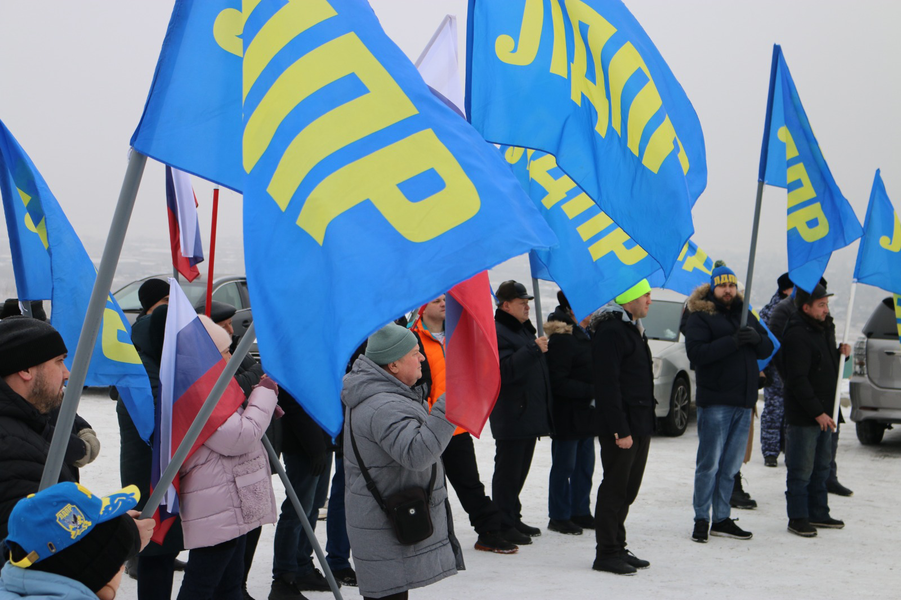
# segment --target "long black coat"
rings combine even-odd
[[[495,316],[501,376],[501,387],[498,399],[489,419],[493,437],[497,440],[527,439],[547,435],[551,432],[550,408],[552,400],[549,374],[545,357],[535,342],[535,330],[530,321],[523,324],[510,314],[498,309]]]
[[[773,352],[774,346],[766,331],[752,314],[748,316],[748,324],[761,336],[757,346],[738,346],[732,335],[739,329],[744,300],[740,295],[727,307],[715,299],[707,283],[696,289],[689,298],[687,308],[690,313],[685,326],[686,349],[688,357],[696,371],[696,402],[699,407],[719,405],[752,408],[756,402],[758,394],[759,371],[757,360],[766,358]]]
[[[797,311],[789,320],[785,328],[781,350],[783,354],[785,419],[787,424],[803,426],[817,426],[815,418],[824,413],[831,417],[833,413],[838,374],[839,352],[835,337],[835,326],[831,316],[821,323]]]
[[[624,320],[625,311],[618,307],[610,307],[592,318],[591,327],[593,331],[592,341],[593,379],[598,415],[596,426],[598,435],[612,436],[616,434],[621,438],[629,436],[645,436],[653,433],[655,425],[655,413],[654,382],[651,352],[646,339],[633,322]]]
[[[594,394],[591,355],[591,342],[588,336],[560,306],[551,314],[544,326],[545,333],[549,338],[548,351],[545,355],[548,367],[553,397],[552,412],[555,439],[568,440],[595,436],[595,411],[592,405]]]
[[[53,431],[47,415],[41,414],[37,409],[9,387],[5,381],[0,378],[0,539],[6,538],[8,521],[12,509],[19,500],[38,490],[50,447]],[[77,473],[64,462],[61,469],[59,481],[77,481]]]

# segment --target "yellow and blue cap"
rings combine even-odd
[[[711,290],[717,286],[730,283],[738,285],[738,280],[734,272],[729,268],[724,265],[714,269],[711,274]]]
[[[117,518],[136,506],[140,498],[140,491],[134,484],[105,497],[96,496],[78,483],[64,482],[28,496],[17,503],[10,514],[7,540],[16,544],[24,550],[25,557],[17,561],[9,559],[15,566],[25,568],[56,554],[78,542],[98,524]]]

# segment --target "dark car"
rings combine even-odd
[[[873,445],[881,443],[885,430],[892,428],[892,424],[901,422],[901,345],[899,341],[898,319],[892,297],[887,297],[877,305],[863,329],[864,337],[858,339],[854,347],[852,376],[850,382],[851,418],[856,424],[857,437],[863,445]]]

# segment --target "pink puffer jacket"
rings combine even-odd
[[[179,502],[186,549],[212,546],[238,537],[264,524],[276,522],[276,503],[271,481],[270,464],[261,440],[269,424],[277,402],[276,392],[258,385],[251,394],[246,409],[239,408],[185,463],[181,470]]]

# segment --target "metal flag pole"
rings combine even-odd
[[[750,311],[751,295],[754,267],[755,265],[760,215],[761,211],[764,182],[761,178],[758,182],[758,184],[750,248],[744,295],[744,304],[740,321],[740,327],[746,327],[748,320]]]
[[[845,354],[840,354],[839,360],[838,377],[836,388],[833,413],[832,417],[835,422],[837,428],[840,409],[841,392],[844,368],[846,360]],[[843,335],[841,343],[846,345],[850,336],[851,320],[857,285],[857,280],[853,279],[850,291],[850,295],[847,313]]]
[[[92,353],[97,339],[107,301],[146,162],[146,156],[131,148],[125,175],[86,313],[83,327],[77,344],[70,374],[39,488],[41,490],[57,483],[83,388]]]
[[[213,190],[213,198],[211,224],[210,249],[210,253],[208,269],[208,275],[205,308],[205,315],[211,317],[211,309],[213,286],[214,268],[218,212],[220,186],[216,184]]]
[[[539,283],[537,278],[533,277],[532,279],[536,313],[536,327],[538,336],[544,336],[543,329],[542,314],[540,294]]]
[[[248,352],[255,337],[253,321],[251,322],[235,351],[224,368],[178,447],[156,485],[143,510],[140,518],[151,518],[158,507],[171,484],[216,406],[229,383],[234,376],[244,357]]]
[[[264,435],[262,439],[263,444],[269,454],[270,462],[275,468],[285,488],[286,493],[299,517],[304,530],[315,552],[333,594],[336,600],[343,600],[339,587],[327,562],[324,554],[307,517],[307,512],[302,505],[284,469],[268,438]]]

